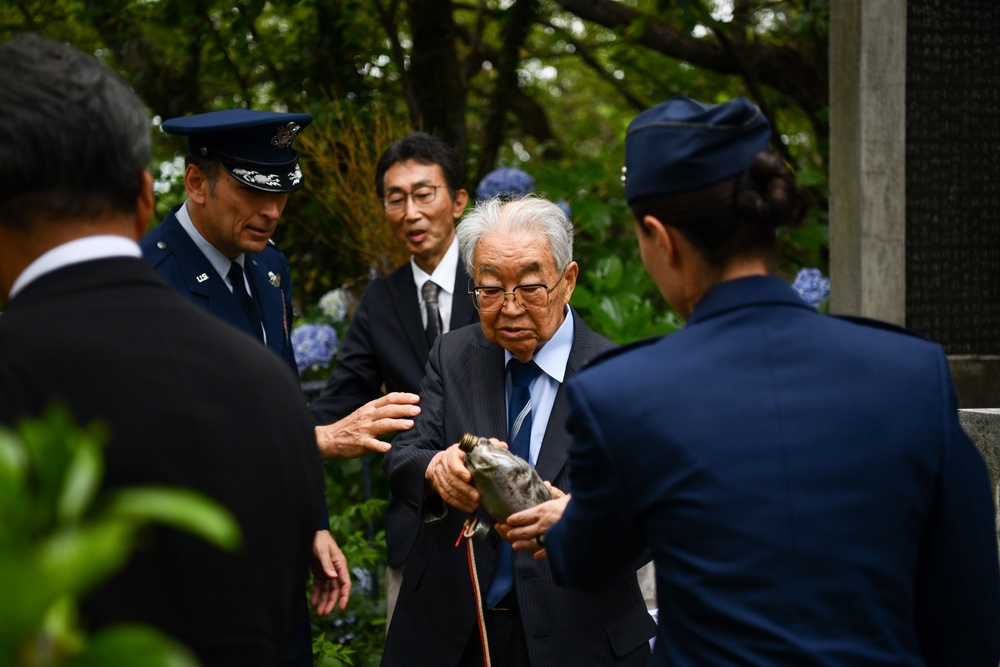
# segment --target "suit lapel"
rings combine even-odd
[[[423,328],[412,270],[408,263],[386,278],[390,286],[391,300],[390,306],[395,312],[408,344],[418,359],[427,359],[429,348]]]
[[[453,292],[449,332],[474,322],[478,321],[478,314],[468,293],[470,281],[463,264],[460,260],[456,270],[455,284]]]
[[[280,287],[271,284],[267,266],[258,255],[245,255],[244,269],[254,291],[254,296],[257,300],[269,347],[276,350],[283,348],[288,337],[288,329],[289,323],[285,322],[285,311],[283,294]],[[281,345],[277,345],[277,341],[281,341]]]
[[[577,315],[575,311],[571,310],[574,321],[574,338],[563,381],[558,389],[543,439],[543,444],[536,462],[536,470],[543,479],[555,480],[566,463],[571,438],[566,427],[566,422],[569,412],[569,404],[565,389],[566,384],[596,353],[596,336]]]
[[[503,347],[488,342],[480,330],[470,345],[469,368],[461,373],[472,380],[468,385],[469,396],[468,401],[475,418],[476,436],[493,437],[503,440],[507,438],[505,376]]]

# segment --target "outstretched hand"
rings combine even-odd
[[[346,459],[359,457],[368,452],[384,453],[390,449],[390,443],[377,439],[382,434],[412,429],[414,423],[413,418],[420,413],[419,395],[403,392],[391,392],[362,406],[346,417],[336,422],[315,428],[317,443],[323,459],[342,458]]]

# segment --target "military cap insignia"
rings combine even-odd
[[[275,287],[280,287],[281,281],[281,277],[273,272],[269,270],[267,274],[269,282]]]
[[[286,148],[292,143],[298,133],[301,129],[300,125],[294,122],[290,122],[285,125],[276,127],[276,133],[271,140],[272,145],[279,148]]]
[[[234,175],[242,179],[249,184],[275,188],[281,186],[280,176],[273,174],[266,174],[259,171],[246,169],[237,167],[233,167],[231,171]]]

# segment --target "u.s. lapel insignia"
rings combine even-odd
[[[196,281],[199,283],[203,283],[209,279],[209,277],[206,273],[202,273],[196,277]]]
[[[289,122],[287,125],[276,127],[276,133],[270,143],[277,148],[286,148],[291,144],[301,128],[296,122]]]
[[[269,270],[267,274],[269,282],[275,287],[280,287],[281,281],[281,277],[273,272]]]

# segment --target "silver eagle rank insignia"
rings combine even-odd
[[[290,122],[285,125],[276,127],[276,133],[271,140],[271,144],[278,148],[286,148],[292,143],[298,133],[301,129],[300,125],[294,122]]]

